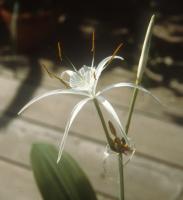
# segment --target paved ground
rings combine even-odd
[[[0,94],[0,183],[0,200],[27,200],[31,199],[38,200],[41,198],[34,182],[29,161],[29,154],[32,142],[47,141],[57,145],[60,138],[63,132],[67,118],[74,104],[81,99],[73,96],[58,96],[52,97],[34,105],[18,118],[16,115],[17,111],[30,99],[35,96],[49,90],[62,87],[57,81],[49,79],[40,69],[38,65],[37,66],[24,57],[9,58],[1,57],[0,74],[0,83],[1,87]],[[183,131],[182,126],[183,108],[183,97],[180,95],[176,97],[173,91],[164,87],[158,87],[149,89],[165,104],[165,108],[158,105],[146,95],[140,94],[138,100],[130,131],[130,136],[135,142],[137,151],[133,159],[125,168],[125,182],[126,200],[183,200]],[[111,177],[107,178],[103,173],[102,159],[105,148],[105,138],[93,105],[89,104],[81,112],[72,127],[66,147],[66,150],[73,155],[84,169],[91,181],[98,194],[99,199],[117,199],[117,184]],[[121,120],[125,123],[132,90],[122,89],[117,89],[108,93],[106,96],[112,102],[119,114]],[[122,81],[134,81],[134,73],[118,67],[104,73],[99,86],[102,87],[110,83]],[[6,66],[10,59],[19,60],[19,67]],[[116,173],[114,163],[109,170],[110,174]],[[174,84],[182,93],[182,85]],[[59,69],[55,72],[59,73]]]

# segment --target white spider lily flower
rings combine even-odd
[[[79,112],[83,107],[87,103],[92,100],[97,99],[98,101],[104,108],[113,119],[116,125],[120,131],[120,138],[125,140],[125,144],[130,148],[131,146],[130,141],[126,134],[117,114],[114,109],[112,105],[101,95],[105,92],[113,88],[126,87],[136,88],[148,94],[149,94],[157,100],[149,91],[142,87],[131,83],[124,83],[126,82],[114,84],[108,86],[102,90],[97,92],[96,89],[98,81],[102,72],[107,66],[112,59],[118,59],[123,60],[123,58],[119,56],[109,56],[100,62],[97,67],[92,66],[90,67],[84,65],[82,68],[77,71],[66,70],[62,73],[60,77],[64,82],[68,84],[70,88],[68,89],[60,89],[51,91],[44,94],[40,96],[34,98],[29,102],[20,110],[18,114],[20,114],[31,105],[36,102],[40,100],[49,96],[60,94],[71,94],[85,96],[85,98],[78,103],[73,109],[69,118],[67,122],[63,137],[62,138],[59,149],[59,153],[57,163],[60,161],[62,153],[68,134],[70,128],[74,120]],[[67,75],[67,80],[66,78]]]
[[[64,81],[68,83],[70,87],[76,90],[83,91],[87,92],[89,96],[96,96],[96,87],[99,79],[102,72],[106,67],[108,63],[111,59],[118,59],[123,60],[123,58],[119,56],[109,56],[101,61],[98,65],[97,67],[89,67],[85,65],[80,69],[78,71],[74,71],[68,70],[64,71],[61,75],[61,77]],[[66,75],[69,79],[68,81],[64,79]]]

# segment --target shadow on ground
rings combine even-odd
[[[16,96],[13,98],[11,102],[5,110],[5,111],[1,113],[0,120],[0,128],[3,128],[7,126],[15,116],[16,118],[18,112],[22,107],[24,105],[31,99],[34,94],[34,93],[39,86],[41,82],[42,78],[42,74],[41,69],[38,63],[36,58],[30,58],[29,61],[29,66],[31,66],[28,73],[26,78],[22,82],[20,86],[17,90],[16,92]],[[15,62],[8,62],[10,63],[6,63],[6,67],[11,67],[13,66],[14,71],[16,67]],[[11,115],[11,118],[7,118],[5,117],[9,115]]]

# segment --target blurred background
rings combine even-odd
[[[69,96],[53,97],[34,105],[19,118],[16,113],[33,97],[46,91],[63,87],[58,81],[49,78],[41,68],[42,63],[57,75],[67,68],[72,68],[64,60],[60,63],[57,46],[59,40],[63,51],[78,69],[84,64],[90,65],[92,58],[91,49],[92,39],[91,34],[95,30],[96,50],[95,63],[112,54],[116,47],[122,42],[123,46],[118,54],[125,58],[124,63],[114,61],[102,77],[99,87],[103,87],[111,83],[125,81],[134,82],[137,66],[146,29],[152,14],[156,15],[147,70],[144,76],[143,85],[147,88],[163,102],[166,107],[160,107],[145,95],[140,93],[130,131],[130,135],[136,143],[137,152],[131,163],[125,168],[126,190],[126,199],[152,200],[156,199],[165,200],[183,200],[183,137],[182,133],[183,117],[183,13],[182,2],[177,0],[172,1],[156,0],[139,1],[135,0],[93,1],[39,0],[0,0],[0,137],[0,200],[23,199],[41,199],[32,175],[29,158],[29,154],[32,143],[38,141],[47,141],[57,145],[65,126],[66,120],[75,103],[79,101],[79,97]],[[107,178],[103,174],[101,162],[105,148],[105,138],[92,103],[84,109],[73,124],[72,129],[66,148],[79,162],[89,177],[100,199],[117,199],[116,183]],[[114,105],[124,124],[126,119],[129,102],[132,92],[131,90],[124,89],[110,92],[107,96]]]

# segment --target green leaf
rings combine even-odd
[[[61,161],[59,164],[56,163],[58,151],[53,145],[41,143],[33,144],[31,152],[31,162],[35,178],[40,191],[44,200],[97,200],[96,195],[89,181],[83,171],[72,157],[68,153],[64,152],[63,153]]]

